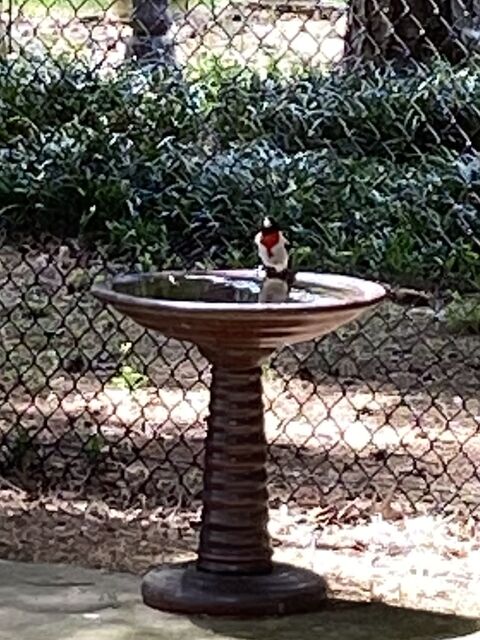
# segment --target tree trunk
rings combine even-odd
[[[373,62],[377,64],[396,62],[406,63],[411,61],[426,62],[433,56],[439,54],[452,62],[458,62],[467,52],[467,48],[463,42],[453,14],[451,0],[351,0],[345,48],[347,58],[353,62]]]
[[[134,0],[132,20],[133,24],[133,33],[130,48],[133,55],[142,64],[157,65],[167,65],[173,61],[173,47],[169,37],[169,32],[172,22],[168,10],[168,0]]]
[[[3,2],[4,1],[0,0],[0,60],[6,56],[8,50],[7,41],[7,27],[4,21],[3,14]]]

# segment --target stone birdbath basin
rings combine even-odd
[[[268,532],[268,502],[266,464],[267,448],[264,432],[261,366],[278,347],[318,338],[355,319],[382,299],[386,292],[380,285],[351,277],[297,272],[293,285],[280,302],[259,302],[264,284],[253,269],[224,271],[172,272],[123,276],[93,287],[93,294],[142,326],[169,337],[194,343],[211,364],[211,394],[206,436],[202,518],[198,554],[195,562],[163,565],[148,572],[142,582],[143,603],[160,610],[196,614],[247,616],[304,612],[318,607],[325,598],[325,582],[322,577],[302,568],[273,562]]]

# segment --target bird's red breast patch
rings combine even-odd
[[[263,234],[260,241],[262,245],[266,247],[269,257],[273,256],[272,255],[272,250],[275,245],[279,242],[280,237],[280,233],[277,231],[273,231],[269,233]]]

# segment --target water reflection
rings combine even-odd
[[[268,278],[263,281],[258,300],[261,303],[281,303],[286,301],[289,296],[289,285],[285,280],[273,278]]]
[[[268,278],[264,280],[253,278],[245,278],[211,275],[178,275],[156,274],[149,276],[129,277],[115,281],[113,285],[114,290],[121,293],[150,299],[212,303],[313,303],[322,298],[343,299],[353,292],[347,290],[323,287],[313,285],[305,286],[298,283],[291,287],[284,280],[273,278]]]

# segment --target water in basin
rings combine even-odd
[[[133,296],[152,299],[176,301],[185,301],[209,303],[255,303],[262,302],[262,288],[265,284],[258,278],[244,278],[214,275],[172,275],[162,274],[118,281],[114,283],[113,287],[116,292]],[[322,299],[341,300],[352,296],[352,290],[314,285],[306,285],[298,283],[291,287],[287,293],[285,286],[285,296],[281,302],[288,303],[308,303],[312,304]]]

